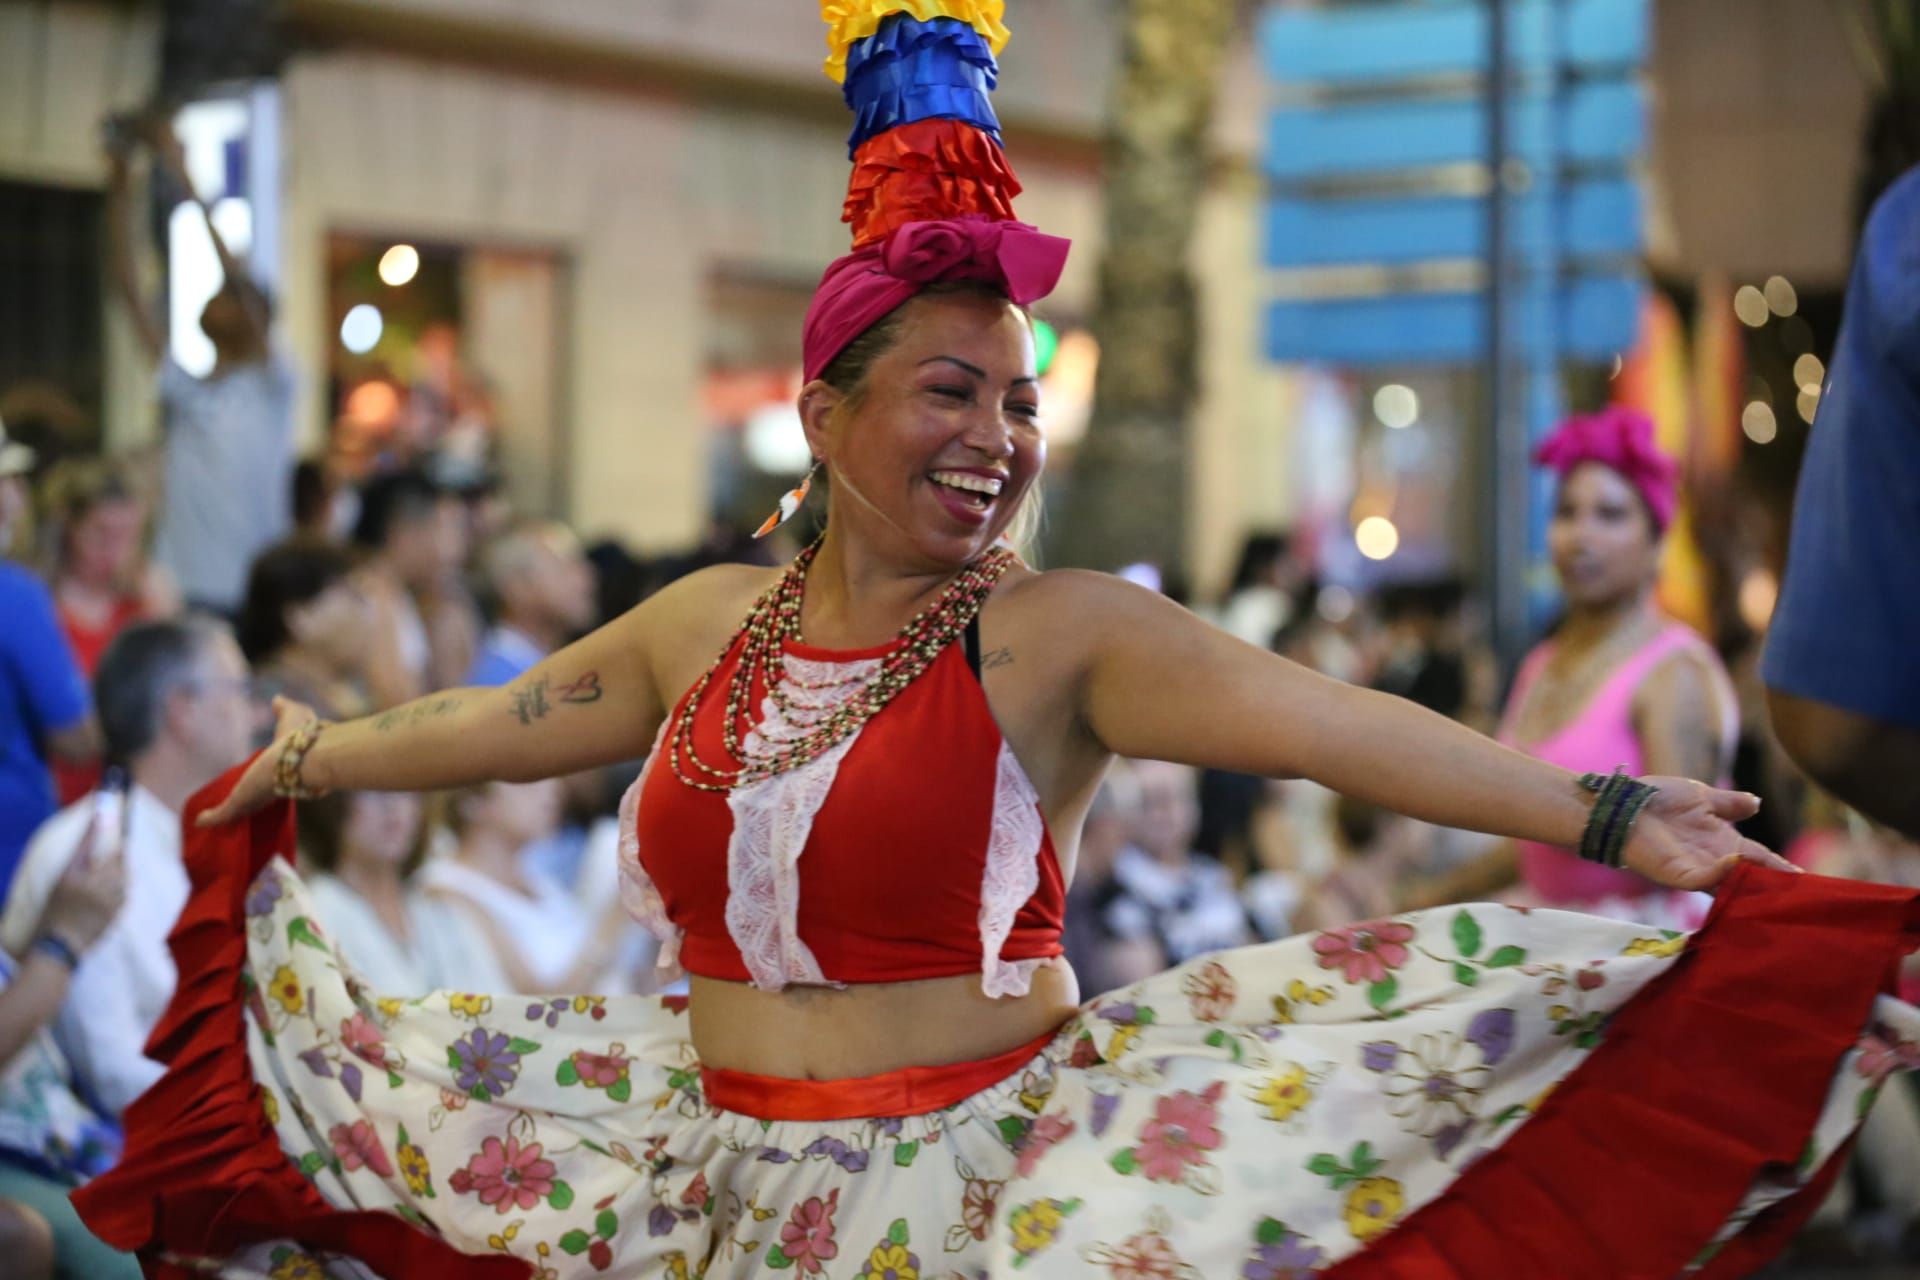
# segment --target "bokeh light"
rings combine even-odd
[[[1373,399],[1373,408],[1376,416],[1387,428],[1398,429],[1410,426],[1417,420],[1419,412],[1418,397],[1412,389],[1400,384],[1387,384],[1377,390]]]
[[[1793,372],[1796,385],[1804,390],[1810,388],[1816,391],[1823,385],[1826,371],[1823,362],[1815,355],[1809,353],[1800,356],[1794,363]]]
[[[1736,293],[1734,300],[1734,307],[1737,317],[1748,326],[1757,328],[1763,326],[1769,318],[1770,311],[1765,298],[1760,290],[1751,285],[1741,287]]]
[[[1766,281],[1763,292],[1763,298],[1769,310],[1774,314],[1784,318],[1795,314],[1798,306],[1797,293],[1792,284],[1782,276],[1774,275]]]
[[[1803,387],[1796,400],[1796,409],[1803,420],[1810,425],[1814,422],[1821,396],[1818,387]]]
[[[372,305],[362,303],[351,308],[342,321],[340,332],[341,343],[353,354],[364,354],[372,350],[378,343],[384,330],[384,322],[380,311]]]
[[[1398,549],[1400,537],[1397,529],[1389,519],[1381,516],[1370,516],[1360,522],[1355,531],[1356,544],[1362,555],[1372,560],[1383,561],[1391,557]]]
[[[387,285],[397,287],[410,282],[418,272],[420,264],[419,252],[409,244],[396,244],[385,251],[378,264],[378,276]]]
[[[1743,412],[1741,422],[1744,433],[1755,443],[1764,445],[1773,441],[1777,434],[1777,423],[1773,410],[1764,402],[1756,400],[1749,403]]]

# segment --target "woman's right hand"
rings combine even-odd
[[[277,696],[271,701],[276,720],[273,740],[248,766],[225,799],[218,805],[202,812],[196,824],[201,827],[220,825],[255,812],[275,798],[274,777],[276,766],[292,735],[318,717],[312,707],[283,696]]]
[[[52,934],[77,951],[87,950],[111,924],[124,904],[126,885],[124,857],[119,849],[99,854],[97,824],[90,823],[78,850],[48,897],[40,922],[41,932]]]

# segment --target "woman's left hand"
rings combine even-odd
[[[1626,867],[1664,887],[1680,890],[1712,891],[1741,860],[1780,870],[1799,873],[1799,869],[1758,843],[1741,836],[1732,824],[1752,816],[1759,808],[1759,798],[1748,793],[1720,790],[1691,779],[1672,777],[1648,777],[1640,780],[1658,789],[1637,818],[1623,858]]]

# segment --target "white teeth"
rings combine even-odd
[[[997,496],[1001,493],[1004,481],[964,472],[938,471],[931,474],[931,479],[937,483],[950,487],[991,497]]]

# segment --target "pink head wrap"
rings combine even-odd
[[[1644,412],[1620,406],[1610,406],[1594,414],[1569,418],[1538,446],[1534,456],[1537,463],[1550,469],[1563,478],[1581,463],[1597,462],[1617,472],[1637,489],[1652,512],[1657,528],[1663,533],[1670,524],[1678,501],[1679,466],[1656,445],[1654,423]]]
[[[860,334],[931,283],[972,279],[997,285],[1014,303],[1023,305],[1047,296],[1059,279],[1071,243],[1067,239],[1044,234],[1028,224],[969,216],[947,220],[910,222],[899,227],[883,239],[840,258],[828,267],[811,301],[803,330],[804,379],[813,380]]]

